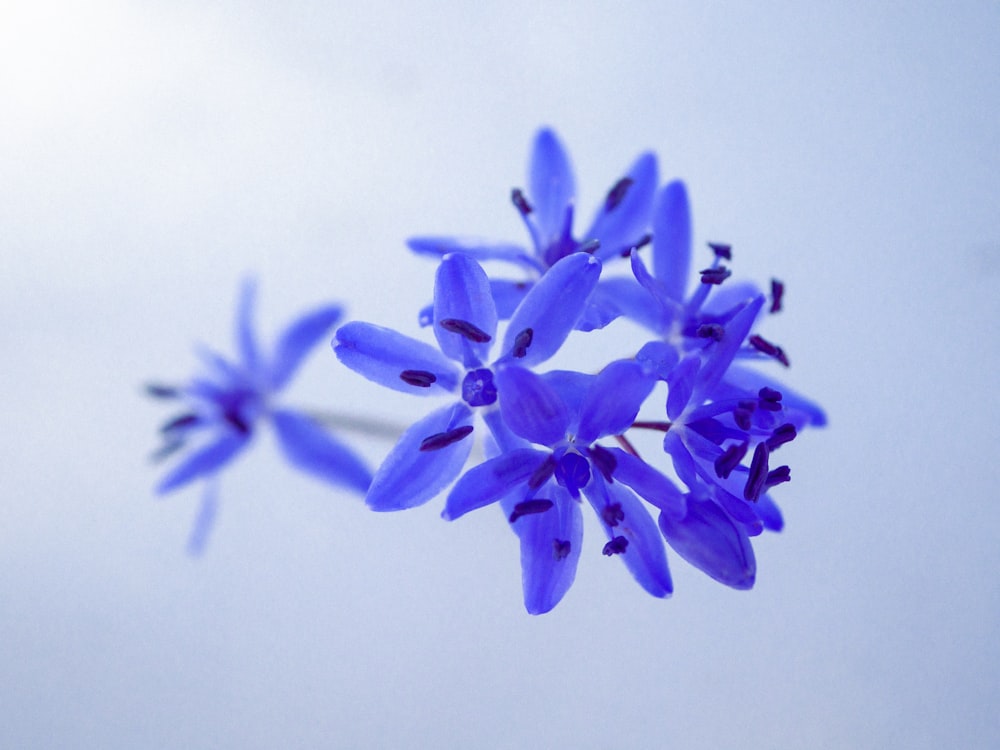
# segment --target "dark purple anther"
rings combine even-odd
[[[732,260],[731,245],[728,244],[714,243],[709,242],[708,245],[714,253],[716,257],[728,260]]]
[[[463,380],[462,387],[462,399],[471,406],[485,406],[495,403],[497,399],[497,390],[494,383],[492,371],[486,368],[481,368],[468,372]]]
[[[784,292],[784,284],[776,279],[771,279],[771,290],[772,302],[769,311],[771,313],[778,313],[782,308],[782,300]]]
[[[239,432],[245,435],[249,435],[251,431],[251,425],[243,416],[240,412],[235,409],[227,410],[223,414],[224,420],[232,426]]]
[[[533,208],[527,200],[522,190],[518,188],[514,188],[511,193],[511,200],[523,217],[533,212]]]
[[[621,251],[621,256],[626,257],[630,256],[632,252],[636,251],[649,244],[652,242],[652,234],[646,233],[635,243]]]
[[[713,323],[713,324],[701,324],[696,331],[696,335],[701,338],[709,338],[715,341],[721,341],[724,335],[724,329],[722,325]]]
[[[749,337],[748,341],[752,347],[766,355],[775,358],[786,367],[790,367],[790,363],[787,356],[784,352],[781,347],[769,342],[759,335],[756,334]]]
[[[741,462],[747,453],[748,447],[748,442],[741,442],[743,443],[733,444],[728,447],[721,456],[718,457],[714,463],[715,471],[718,477],[724,479],[728,478],[731,473]]]
[[[436,375],[431,372],[422,370],[405,370],[400,373],[400,379],[410,385],[418,387],[427,388],[431,386],[437,380]]]
[[[769,472],[765,481],[765,488],[769,488],[782,483],[790,481],[790,469],[787,465],[783,465]]]
[[[170,420],[160,428],[161,433],[168,433],[178,430],[182,430],[200,423],[201,419],[198,415],[191,413],[187,413],[179,416]]]
[[[546,499],[532,499],[517,503],[509,517],[509,522],[513,523],[522,516],[541,513],[546,511],[553,507],[553,501]]]
[[[615,527],[624,519],[625,515],[620,503],[611,503],[602,508],[602,518],[605,524],[610,527]]]
[[[603,546],[603,554],[607,556],[612,556],[616,554],[621,554],[625,552],[628,546],[628,540],[623,536],[616,536]]]
[[[767,411],[780,411],[781,407],[782,394],[777,390],[767,387],[762,387],[758,394],[759,398],[758,403],[761,408]]]
[[[730,270],[722,266],[704,269],[699,272],[701,275],[701,283],[705,284],[718,285],[727,279],[731,274]]]
[[[176,387],[159,384],[145,384],[145,390],[146,394],[151,397],[161,399],[172,399],[180,396],[180,392]]]
[[[430,451],[442,449],[465,438],[472,433],[473,429],[472,425],[465,425],[443,432],[429,436],[422,441],[419,450],[422,451]]]
[[[566,558],[570,554],[571,546],[571,542],[568,540],[562,540],[555,538],[553,541],[553,558],[558,561]]]
[[[765,442],[757,443],[752,460],[747,481],[744,490],[744,496],[746,500],[756,502],[765,485],[768,475],[768,463],[769,451]]]
[[[467,339],[476,343],[484,343],[490,341],[492,337],[471,323],[463,320],[449,318],[438,321],[438,325],[449,332],[457,333]]]
[[[612,484],[613,481],[613,473],[617,465],[617,460],[612,452],[599,445],[595,445],[588,449],[588,453],[592,462],[601,473],[605,480]]]
[[[600,248],[600,240],[595,238],[586,241],[580,244],[576,249],[577,252],[592,254]]]
[[[773,451],[782,445],[791,441],[795,438],[797,434],[795,426],[790,423],[785,423],[776,428],[772,433],[771,437],[766,441],[769,450]]]
[[[634,184],[634,180],[628,177],[623,177],[611,188],[607,195],[604,210],[611,213],[621,203],[628,191],[630,187]]]
[[[512,350],[512,356],[515,358],[522,358],[526,355],[528,347],[531,345],[533,338],[533,328],[526,328],[516,335]]]
[[[553,474],[556,466],[556,462],[553,456],[549,455],[539,466],[528,480],[527,484],[530,490],[535,490],[542,486]]]

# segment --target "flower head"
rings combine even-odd
[[[211,479],[248,447],[262,420],[271,423],[284,455],[292,465],[334,485],[365,493],[372,477],[361,458],[306,413],[273,405],[273,397],[288,385],[310,350],[323,339],[343,314],[340,305],[326,305],[297,318],[281,333],[273,352],[265,353],[260,346],[252,325],[256,286],[250,279],[243,284],[239,298],[236,327],[238,357],[234,362],[206,348],[197,350],[205,369],[180,387],[148,386],[147,393],[155,398],[176,401],[182,405],[181,412],[161,427],[164,445],[156,457],[165,458],[197,443],[157,484],[157,492],[164,495],[197,479]],[[202,549],[217,501],[214,487],[210,481],[189,546],[195,553]]]

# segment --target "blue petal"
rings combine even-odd
[[[682,308],[676,301],[672,299],[668,290],[662,282],[650,274],[638,253],[632,253],[630,261],[634,277],[647,296],[639,298],[638,306],[634,311],[636,321],[645,325],[653,331],[662,334],[667,332],[673,320],[682,314]],[[624,300],[622,304],[628,304],[628,300]]]
[[[525,281],[491,280],[490,287],[496,307],[498,318],[502,320],[509,320],[516,309],[521,303],[533,284]]]
[[[642,363],[644,367],[661,380],[667,381],[678,362],[677,348],[662,341],[657,340],[646,343],[636,355],[636,361]]]
[[[701,369],[701,360],[697,354],[689,354],[670,371],[667,378],[668,387],[667,410],[668,419],[673,421],[677,419],[690,403],[697,383],[696,378],[699,374]]]
[[[598,476],[584,491],[601,521],[609,540],[621,535],[629,541],[625,551],[616,555],[622,559],[637,582],[650,594],[657,597],[669,597],[673,589],[663,542],[656,524],[645,507],[631,491],[618,484],[607,484]],[[609,526],[603,519],[603,510],[609,502],[619,503],[625,517],[615,526]]]
[[[375,382],[398,391],[420,395],[439,394],[443,391],[452,392],[458,387],[460,375],[455,365],[436,348],[389,329],[362,322],[351,322],[339,328],[334,339],[334,350],[339,360],[349,368]],[[407,370],[431,372],[437,380],[428,387],[413,385],[401,379],[401,373]]]
[[[192,453],[162,479],[156,489],[160,495],[178,488],[197,478],[209,475],[219,470],[247,445],[250,436],[241,433],[227,432],[213,442]]]
[[[563,370],[554,370],[541,375],[545,382],[555,390],[565,405],[570,415],[570,420],[567,431],[575,434],[580,413],[588,391],[596,380],[596,375]]]
[[[352,489],[364,495],[371,482],[371,472],[359,456],[339,440],[324,429],[314,420],[299,413],[287,410],[277,410],[271,413],[272,422],[279,440],[279,444],[287,460],[295,466],[337,486]]]
[[[682,519],[686,512],[686,498],[667,477],[640,459],[618,448],[609,448],[617,463],[612,477],[617,481],[629,487],[645,500],[676,519]]]
[[[505,423],[517,435],[540,445],[552,446],[566,437],[570,416],[565,404],[557,392],[540,376],[520,367],[512,366],[497,371],[496,378],[500,408]]]
[[[236,330],[237,348],[241,361],[247,372],[255,374],[259,372],[260,363],[260,356],[253,325],[253,319],[257,288],[256,281],[250,277],[243,281],[239,296],[236,324]]]
[[[693,397],[696,402],[700,403],[713,395],[713,390],[729,368],[738,350],[742,346],[754,323],[766,298],[762,295],[750,301],[725,325],[722,339],[712,345],[706,351],[705,362],[698,375]]]
[[[526,485],[527,481],[551,454],[531,449],[520,449],[502,454],[472,468],[461,477],[449,493],[442,516],[445,520],[454,520],[471,511],[485,506],[497,501],[520,485]]]
[[[210,481],[206,484],[197,515],[186,545],[187,553],[193,557],[200,557],[205,551],[210,533],[213,529],[218,508],[218,490],[216,481]]]
[[[576,329],[582,331],[589,331],[602,329],[622,315],[623,309],[619,303],[620,285],[612,282],[628,281],[624,279],[613,279],[599,282],[593,292],[589,301],[576,325]]]
[[[653,211],[653,268],[655,277],[663,284],[669,298],[680,304],[684,299],[690,270],[691,254],[691,224],[690,211],[686,187],[682,181],[677,180],[665,185],[657,195]]]
[[[789,388],[780,381],[753,369],[734,364],[727,370],[717,391],[725,397],[755,397],[763,386],[782,392],[782,408],[789,420],[799,426],[810,425],[816,427],[823,427],[827,425],[827,417],[825,411],[814,401]]]
[[[633,181],[621,201],[608,212],[608,201],[603,201],[590,228],[583,238],[585,240],[598,239],[601,243],[596,255],[603,260],[610,258],[635,245],[649,228],[651,210],[654,196],[659,180],[656,156],[652,153],[647,152],[639,156],[625,176]]]
[[[663,512],[659,518],[659,526],[670,546],[688,562],[721,583],[736,589],[750,589],[754,585],[756,566],[754,554],[749,538],[739,525],[734,523],[725,512],[712,501],[692,498],[688,499],[688,513],[682,521],[676,521]]]
[[[555,503],[548,511],[519,517],[511,526],[520,540],[523,597],[527,611],[534,615],[546,613],[558,604],[573,583],[582,547],[583,525],[579,503],[571,498],[566,490],[551,481],[541,488],[538,495]],[[516,504],[523,499],[522,493],[515,492],[504,497],[500,502],[508,519]],[[566,555],[557,554],[556,549],[561,549]]]
[[[460,402],[435,411],[409,428],[396,444],[374,476],[365,502],[375,511],[394,511],[418,506],[428,501],[449,485],[460,473],[472,447],[473,439],[471,435],[439,450],[421,451],[420,446],[425,438],[463,426],[472,425],[472,412],[464,403]]]
[[[474,260],[462,254],[450,254],[442,260],[437,270],[434,295],[434,334],[443,353],[453,360],[461,363],[467,368],[479,367],[486,361],[496,333],[497,315],[488,279],[482,267]],[[440,322],[449,319],[470,323],[489,337],[487,341],[473,341],[460,334],[441,327]]]
[[[271,388],[276,391],[287,385],[309,351],[325,337],[342,316],[342,308],[337,305],[329,305],[310,312],[298,318],[284,330],[277,344],[273,362],[271,368]]]
[[[554,132],[547,128],[539,131],[535,137],[529,171],[530,195],[539,228],[546,246],[559,237],[564,227],[567,209],[573,204],[576,191],[574,178],[568,156],[563,146]]]
[[[517,359],[516,363],[525,366],[537,365],[551,357],[561,346],[578,321],[600,276],[601,266],[598,260],[585,253],[574,253],[560,260],[534,285],[512,317],[506,332],[502,350],[503,358],[510,359],[510,353],[519,334],[529,327],[533,332],[532,342],[523,358]]]
[[[768,494],[762,494],[759,498],[755,506],[758,516],[761,520],[765,529],[777,532],[782,530],[784,526],[784,521],[780,510],[776,503],[772,500]]]
[[[607,365],[597,376],[590,388],[581,408],[579,424],[575,433],[579,442],[588,444],[601,437],[623,433],[631,426],[642,404],[653,388],[655,380],[636,360],[620,360]]]

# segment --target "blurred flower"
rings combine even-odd
[[[182,402],[184,410],[160,428],[165,444],[154,457],[163,459],[198,441],[198,446],[191,451],[157,484],[157,492],[164,495],[197,479],[211,479],[248,447],[260,421],[270,422],[286,459],[294,466],[336,486],[365,493],[372,477],[369,470],[355,452],[323,428],[316,419],[302,412],[273,406],[271,398],[286,387],[310,350],[323,339],[342,316],[340,305],[323,306],[295,319],[280,335],[273,353],[265,354],[259,346],[252,323],[257,285],[248,279],[240,291],[236,324],[238,359],[234,363],[210,350],[200,347],[197,351],[205,370],[181,387],[149,385],[146,392],[155,398]],[[196,554],[202,550],[215,513],[216,493],[213,481],[209,482],[188,548]]]

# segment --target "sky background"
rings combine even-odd
[[[774,3],[660,2],[350,3],[0,3],[0,330],[7,427],[0,435],[0,746],[46,748],[483,747],[995,748],[1000,742],[1000,508],[994,482],[1000,433],[1000,293],[1000,4],[993,2]],[[284,465],[269,434],[222,476],[220,515],[204,558],[183,551],[201,489],[154,499],[156,428],[170,413],[139,394],[147,380],[178,382],[193,373],[196,340],[229,351],[238,280],[253,272],[261,281],[259,328],[268,337],[307,306],[342,299],[354,317],[414,332],[415,311],[430,298],[434,264],[408,254],[403,240],[412,234],[461,233],[523,241],[508,190],[524,185],[528,145],[540,124],[555,126],[571,151],[586,216],[640,150],[656,150],[663,178],[684,177],[691,193],[695,241],[731,241],[738,276],[786,282],[786,310],[764,330],[788,351],[794,366],[782,377],[826,406],[831,425],[788,446],[794,481],[777,491],[787,530],[757,539],[758,579],[753,592],[729,591],[669,554],[676,592],[666,601],[647,596],[616,561],[601,556],[596,520],[585,518],[585,551],[573,589],[550,615],[529,617],[521,602],[517,543],[497,511],[483,510],[449,524],[439,519],[441,500],[405,513],[381,515]],[[362,381],[320,346],[287,400],[407,424],[429,406]],[[367,438],[360,449],[375,464],[391,445]]]

